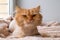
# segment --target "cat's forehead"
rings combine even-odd
[[[23,9],[25,10],[21,11],[21,14],[29,14],[27,15],[33,14],[37,14],[36,10],[32,9]]]

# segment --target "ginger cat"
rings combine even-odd
[[[40,6],[36,7],[37,8],[28,9],[24,9],[17,6],[16,9],[17,11],[15,15],[14,19],[10,24],[9,28],[12,33],[12,36],[17,37],[22,37],[31,35],[35,35],[38,34],[37,27],[36,26],[40,25],[42,21],[42,15],[40,13]]]

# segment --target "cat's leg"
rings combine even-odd
[[[12,32],[14,31],[15,27],[14,27],[15,25],[15,21],[14,20],[10,23],[9,27],[9,31]]]
[[[24,32],[22,31],[20,27],[16,27],[16,28],[11,35],[11,37],[20,38],[25,36]]]
[[[26,36],[22,34],[12,34],[7,38],[22,38]]]

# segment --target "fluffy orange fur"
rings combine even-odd
[[[16,7],[17,13],[16,11],[15,19],[18,25],[23,26],[25,21],[26,24],[30,24],[29,23],[36,26],[36,25],[40,25],[42,21],[42,15],[38,12],[40,12],[40,6],[36,7],[38,8],[27,9],[23,9],[18,7]]]
[[[17,11],[15,15],[15,19],[14,19],[15,21],[14,21],[15,23],[12,22],[12,24],[10,25],[10,29],[12,26],[13,23],[15,27],[12,28],[15,28],[13,32],[13,36],[15,34],[16,35],[16,30],[18,31],[18,30],[21,30],[19,31],[20,34],[18,34],[19,37],[21,37],[21,36],[26,36],[26,35],[35,35],[35,34],[38,34],[37,27],[35,27],[41,24],[42,21],[42,15],[40,14],[40,6],[37,7],[36,8],[32,8],[32,9],[24,9],[17,6],[16,8]],[[15,24],[19,26],[15,26]],[[19,28],[17,29],[17,27]],[[15,29],[16,29],[16,30]],[[18,32],[17,33],[18,33]]]

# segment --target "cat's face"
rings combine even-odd
[[[36,26],[40,24],[41,24],[42,20],[42,16],[39,12],[40,10],[40,6],[38,6],[38,7],[30,9],[24,9],[17,7],[16,8],[17,11],[15,17],[16,21],[19,26],[23,25],[26,26],[30,26],[28,25],[32,26]]]

